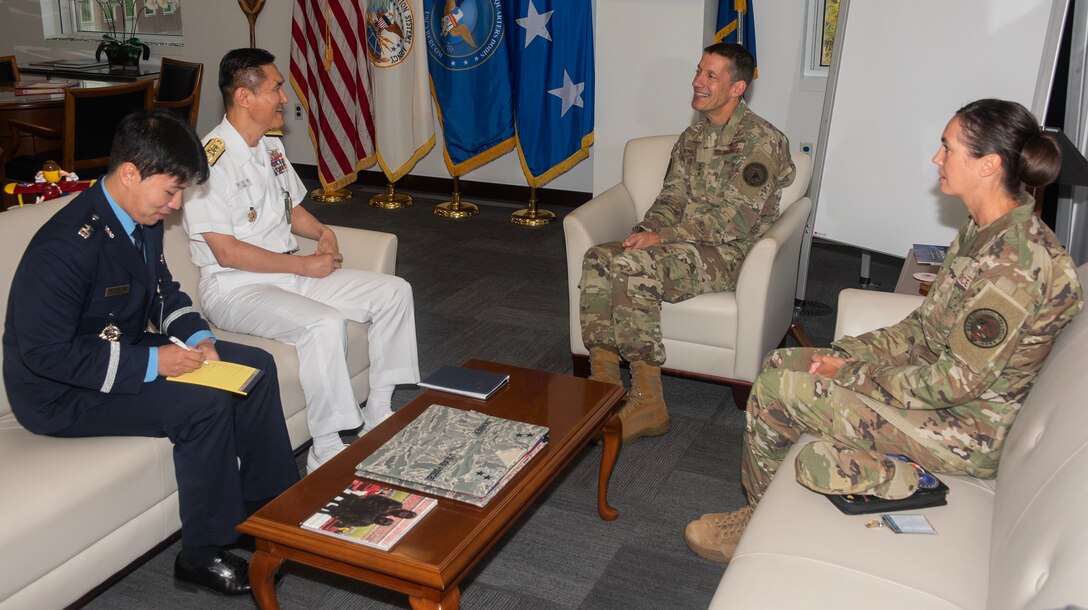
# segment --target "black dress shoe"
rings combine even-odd
[[[181,560],[180,556],[175,560],[174,569],[175,582],[184,585],[196,585],[224,595],[241,595],[251,593],[251,588],[248,577],[248,563],[245,559],[225,551],[220,551],[210,565],[200,568],[196,568],[189,566]]]

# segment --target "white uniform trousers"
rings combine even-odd
[[[357,399],[354,395],[346,362],[347,340],[347,319],[370,324],[368,333],[370,364],[369,381],[372,388],[420,381],[412,290],[408,282],[396,276],[367,271],[341,268],[324,278],[313,278],[284,274],[263,274],[270,282],[245,285],[222,292],[215,276],[203,278],[200,285],[202,305],[207,318],[218,327],[226,330],[274,339],[296,347],[300,364],[300,379],[307,402],[309,431],[314,437],[360,426],[363,422]]]

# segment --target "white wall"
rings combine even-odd
[[[552,188],[599,193],[619,181],[623,145],[632,137],[681,131],[695,117],[690,108],[690,81],[713,25],[718,0],[596,0],[596,67],[597,75],[595,144],[589,158],[548,185]],[[793,143],[816,141],[823,98],[822,88],[808,92],[800,76],[806,4],[797,0],[761,0],[756,8],[760,77],[749,91],[752,108],[785,131]],[[153,46],[151,63],[163,55],[205,63],[205,74],[198,132],[206,133],[221,119],[223,108],[216,85],[217,62],[226,50],[248,45],[248,23],[237,3],[230,0],[183,0],[185,38],[181,47]],[[92,55],[97,43],[44,40],[42,29],[42,0],[0,0],[0,55],[15,54],[20,63]],[[257,44],[277,55],[279,69],[286,75],[289,70],[290,29],[293,0],[268,1],[257,22]],[[467,175],[466,180],[518,185],[526,183],[515,151]],[[284,140],[293,162],[314,165],[315,156],[303,121],[295,121],[289,112]],[[413,170],[415,175],[448,177],[441,155],[440,144]],[[294,91],[288,91],[293,109]]]

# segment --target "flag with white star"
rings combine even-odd
[[[542,186],[586,158],[593,141],[594,115],[594,69],[592,7],[591,0],[511,0],[511,25],[510,49],[513,72],[517,136],[517,147],[529,186]]]
[[[424,0],[423,29],[425,33],[432,92],[437,107],[444,140],[444,159],[451,176],[460,176],[489,162],[511,150],[514,145],[514,118],[512,86],[508,50],[510,24],[506,22],[503,0]]]

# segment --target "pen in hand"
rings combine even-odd
[[[185,350],[190,352],[195,351],[191,347],[176,337],[170,336],[169,339],[172,343]]]
[[[194,349],[176,337],[170,335],[169,339],[172,343],[185,350],[191,352],[197,352]],[[202,360],[202,364],[207,364],[207,360]]]

